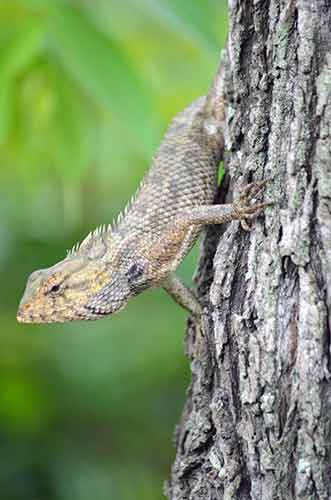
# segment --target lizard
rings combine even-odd
[[[48,323],[98,319],[122,310],[131,298],[151,287],[162,287],[182,306],[195,315],[200,315],[203,309],[194,293],[182,283],[174,272],[190,250],[206,225],[239,220],[247,230],[247,221],[259,215],[270,203],[250,203],[256,194],[264,188],[266,181],[252,183],[245,186],[238,201],[222,205],[213,204],[218,187],[217,180],[218,168],[224,152],[225,101],[223,89],[222,68],[221,63],[207,95],[196,100],[173,119],[142,183],[136,194],[115,224],[97,228],[71,250],[64,259],[49,268],[36,271],[29,276],[17,313],[17,321],[27,323]]]

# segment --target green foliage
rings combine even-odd
[[[150,154],[150,149],[154,142],[150,132],[152,128],[151,115],[151,91],[147,86],[132,69],[125,54],[112,38],[110,34],[106,35],[99,31],[89,22],[88,18],[75,9],[60,4],[58,8],[51,9],[51,14],[48,18],[47,29],[50,35],[51,47],[66,71],[73,76],[79,86],[83,89],[101,106],[107,111],[113,113],[124,129],[141,149],[143,153]]]
[[[67,248],[100,223],[110,222],[134,192],[171,117],[197,96],[206,92],[217,64],[218,50],[225,38],[225,3],[222,11],[217,0],[94,0],[0,0],[0,329],[1,333],[0,376],[0,399],[1,451],[0,484],[1,498],[8,500],[82,500],[86,499],[155,500],[162,498],[162,482],[167,476],[173,456],[171,443],[174,426],[179,418],[188,382],[188,370],[182,347],[185,313],[178,309],[161,290],[143,294],[118,316],[94,323],[41,326],[21,326],[15,322],[16,309],[27,275],[34,269],[48,266],[63,257]],[[196,254],[196,250],[181,268],[182,276],[190,283]]]

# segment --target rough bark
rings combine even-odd
[[[228,153],[226,166],[232,189],[223,184],[221,197],[249,181],[272,177],[264,198],[276,200],[276,204],[254,223],[251,233],[244,232],[236,222],[225,228],[213,228],[207,232],[203,245],[198,277],[200,298],[206,303],[203,325],[189,323],[186,343],[192,371],[192,380],[181,422],[176,433],[176,456],[167,490],[170,500],[331,499],[331,373],[330,344],[331,270],[331,1],[230,0],[229,8],[230,20],[226,70],[226,94],[228,102],[226,142]]]

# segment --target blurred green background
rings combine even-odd
[[[97,322],[42,326],[17,324],[14,316],[29,272],[51,265],[65,256],[66,250],[99,224],[110,222],[132,195],[145,171],[171,117],[207,90],[217,65],[219,49],[224,45],[226,33],[226,4],[217,0],[7,0],[0,0],[0,389],[0,500],[157,500],[162,498],[162,483],[167,477],[174,457],[173,430],[180,417],[189,378],[189,367],[183,352],[183,337],[186,315],[161,291],[148,292],[134,300],[120,315]],[[190,283],[197,252],[193,252],[179,272]]]

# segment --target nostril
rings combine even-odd
[[[27,315],[32,306],[31,305],[30,303],[25,303],[27,304],[21,304],[18,309],[16,317],[17,321],[21,323],[26,322],[27,322]]]
[[[21,304],[18,309],[17,313],[16,318],[18,322],[23,323],[29,322],[29,316],[31,316],[32,315],[28,313],[31,308],[32,307],[30,303],[25,303],[27,304]]]
[[[21,314],[21,313],[20,309],[17,313],[16,318],[19,323],[25,322],[24,321],[24,320]]]

